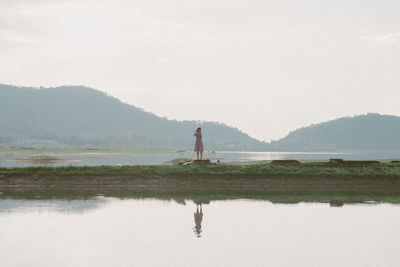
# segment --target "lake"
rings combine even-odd
[[[178,158],[195,158],[194,152],[156,151],[134,152],[100,152],[92,151],[70,152],[61,150],[59,151],[49,152],[38,150],[22,150],[14,152],[0,152],[0,167],[35,166],[35,164],[10,161],[19,158],[28,158],[34,156],[43,155],[57,157],[76,161],[63,163],[51,164],[51,166],[58,166],[67,165],[80,166],[85,165],[89,166],[104,165],[110,165],[149,164],[158,164]],[[219,160],[222,162],[242,162],[260,160],[291,159],[304,160],[327,160],[330,158],[342,158],[348,160],[362,160],[385,159],[400,159],[400,152],[334,152],[259,152],[237,151],[218,151],[215,153],[205,152],[203,157],[209,158],[215,161]]]
[[[400,266],[400,206],[389,204],[346,204],[341,207],[332,207],[325,203],[275,204],[267,201],[241,199],[237,200],[213,201],[202,205],[201,229],[199,225],[201,207],[189,200],[184,203],[154,199],[127,199],[97,197],[84,200],[24,200],[6,199],[0,200],[0,266]],[[199,224],[196,230],[194,213]]]

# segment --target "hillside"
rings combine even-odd
[[[210,122],[185,121],[167,120],[128,104],[123,103],[119,100],[94,89],[81,86],[67,86],[37,89],[28,87],[18,87],[0,84],[0,145],[35,146],[59,146],[113,148],[143,148],[166,149],[192,149],[194,140],[192,134],[197,127],[202,127],[204,134],[205,149],[255,149],[266,146],[261,142],[236,129],[220,123]]]
[[[285,137],[277,141],[276,140],[267,145],[269,150],[309,151],[328,150],[333,150],[374,151],[389,151],[400,150],[400,117],[376,114],[368,114],[351,117],[345,117],[314,125],[307,127],[301,128],[291,132]]]

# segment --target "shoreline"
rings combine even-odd
[[[14,190],[0,190],[0,201],[8,199],[19,200],[87,200],[101,198],[132,199],[155,199],[165,201],[174,201],[185,205],[186,201],[207,204],[214,201],[235,200],[246,200],[267,201],[276,204],[320,203],[328,203],[332,206],[339,207],[345,204],[384,204],[400,204],[400,194],[387,192],[383,193],[338,192],[337,191],[327,192],[317,192],[313,191],[303,192],[272,192],[233,190],[168,190],[159,191],[149,190],[109,189],[42,189],[20,189]]]
[[[313,162],[290,165],[259,162],[260,163],[193,165],[186,166],[176,165],[91,166],[29,167],[0,168],[0,191],[35,190],[50,190],[59,189],[75,191],[84,190],[128,190],[133,192],[146,191],[153,192],[215,190],[234,190],[238,192],[257,192],[262,195],[277,192],[284,192],[303,193],[312,191],[322,193],[336,192],[371,193],[400,193],[400,164],[390,163],[366,164],[331,164],[327,162]]]

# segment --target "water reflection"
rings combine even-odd
[[[344,206],[344,202],[340,200],[332,200],[329,202],[331,208],[332,207],[342,207]]]
[[[0,200],[3,210],[0,214],[0,266],[177,266],[378,266],[400,266],[400,258],[398,254],[400,247],[400,205],[382,204],[370,204],[346,205],[340,208],[329,208],[329,201],[283,205],[259,200],[232,200],[210,201],[205,207],[207,214],[206,221],[202,222],[203,216],[202,201],[187,201],[188,206],[172,201],[149,199],[132,199],[102,198],[96,202],[105,204],[95,205],[96,201],[81,200],[16,200],[8,199]],[[340,205],[341,197],[332,198],[332,204]],[[77,212],[73,211],[90,208],[90,212]],[[206,226],[206,236],[201,233]]]
[[[195,224],[194,231],[197,237],[201,237],[202,229],[201,222],[202,224],[203,214],[202,209],[202,205],[201,203],[196,205],[196,212],[194,214],[194,218]],[[200,206],[200,210],[199,208]]]
[[[60,200],[56,199],[48,200],[25,200],[3,199],[0,200],[0,215],[3,213],[23,212],[42,211],[53,211],[61,213],[73,213],[78,214],[83,213],[100,208],[106,204],[108,200],[104,198],[92,198],[94,199],[76,200]]]
[[[193,156],[192,152],[185,152],[181,153],[173,152],[159,152],[155,151],[143,152],[89,152],[85,151],[79,152],[73,152],[65,150],[50,152],[46,152],[46,150],[32,149],[32,150],[9,152],[0,152],[0,167],[33,166],[36,164],[11,161],[20,158],[27,158],[39,155],[48,154],[51,156],[62,158],[69,160],[78,160],[61,163],[52,163],[51,166],[67,166],[69,165],[78,166],[120,165],[141,164],[157,164],[172,160],[179,158],[190,158]],[[272,160],[286,159],[321,160],[327,160],[330,158],[342,158],[346,160],[359,160],[394,159],[400,157],[400,152],[372,152],[344,153],[306,152],[256,152],[219,151],[204,154],[205,157],[226,162]]]

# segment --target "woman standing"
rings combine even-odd
[[[196,137],[195,145],[194,150],[196,152],[197,156],[197,160],[199,160],[199,153],[200,155],[200,161],[202,158],[203,150],[203,146],[202,137],[201,128],[199,127],[193,135],[194,136]]]

